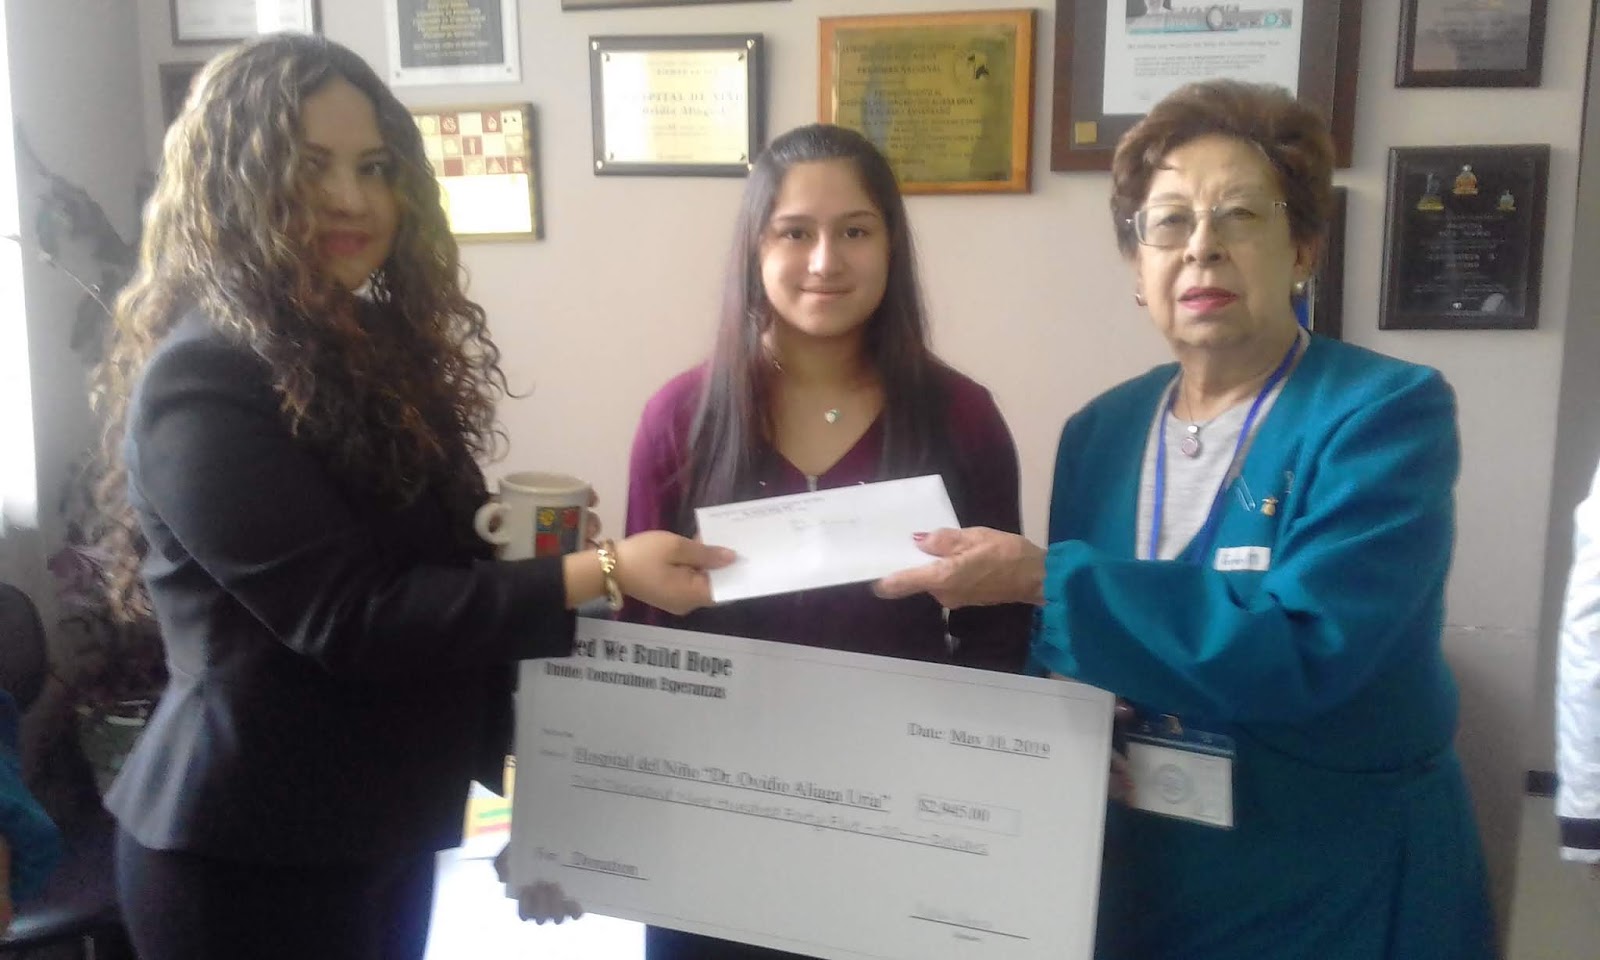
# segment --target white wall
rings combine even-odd
[[[1540,706],[1531,739],[1536,768],[1549,769],[1553,758],[1554,641],[1572,555],[1573,510],[1587,492],[1600,452],[1600,358],[1600,271],[1589,269],[1572,272],[1569,302],[1573,304],[1571,320],[1565,331],[1556,444],[1541,625],[1544,652],[1540,658],[1541,675],[1536,688]],[[1600,250],[1600,96],[1593,95],[1600,78],[1592,75],[1584,127],[1583,164],[1575,205],[1577,219],[1572,246],[1575,262],[1586,266],[1594,262],[1593,251]],[[1600,51],[1600,23],[1591,25],[1590,53]]]
[[[1576,190],[1591,5],[1585,0],[1550,0],[1542,87],[1528,90],[1397,90],[1392,87],[1398,1],[1366,2],[1354,168],[1341,178],[1352,191],[1346,272],[1346,338],[1442,369],[1458,391],[1464,456],[1458,500],[1458,545],[1448,598],[1447,647],[1463,691],[1461,750],[1474,788],[1502,921],[1509,904],[1524,772],[1530,766],[1529,739],[1533,729],[1539,625],[1561,366],[1572,273]],[[1389,146],[1476,143],[1550,143],[1552,147],[1540,319],[1538,331],[1426,332],[1379,332],[1374,329],[1379,288],[1386,151]]]
[[[138,82],[140,51],[135,45],[137,8],[122,0],[6,0],[8,52],[13,110],[18,125],[44,163],[61,176],[83,187],[99,202],[124,236],[131,236],[136,220],[135,182],[146,164]],[[51,587],[43,573],[42,558],[58,546],[62,530],[56,504],[68,464],[92,442],[84,366],[68,343],[82,293],[65,275],[31,256],[25,256],[23,273],[33,409],[38,501],[38,529],[9,531],[0,540],[0,569],[35,597],[51,622]],[[23,223],[28,223],[34,209],[27,170],[19,169]],[[76,266],[81,251],[63,259]]]
[[[1564,327],[1571,276],[1575,189],[1589,16],[1586,0],[1551,0],[1543,87],[1531,90],[1396,90],[1392,83],[1400,0],[1366,0],[1353,167],[1337,177],[1350,188],[1345,300],[1346,339],[1441,368],[1458,390],[1465,452],[1457,558],[1449,589],[1449,648],[1465,692],[1462,739],[1489,845],[1500,902],[1506,902],[1532,702]],[[815,119],[818,15],[1015,7],[1019,0],[829,0],[563,13],[555,0],[522,3],[523,82],[513,85],[404,89],[401,96],[414,105],[529,100],[537,109],[546,240],[537,243],[470,246],[472,294],[488,308],[512,383],[533,395],[504,405],[511,455],[490,470],[557,468],[593,479],[608,528],[620,527],[627,449],[639,408],[661,381],[696,360],[707,346],[741,180],[595,177],[591,172],[586,40],[590,34],[761,32],[769,49],[769,134]],[[1053,442],[1065,416],[1103,389],[1167,357],[1131,296],[1131,282],[1112,242],[1105,175],[1048,172],[1049,88],[1053,57],[1054,5],[1040,5],[1032,195],[912,198],[909,202],[939,349],[950,361],[993,388],[1021,447],[1026,528],[1043,535]],[[1525,332],[1379,332],[1376,328],[1386,157],[1389,146],[1524,142],[1553,145],[1539,330]],[[325,31],[381,67],[386,63],[381,0],[323,0]],[[140,0],[146,130],[153,145],[157,128],[156,63],[193,57],[171,49],[165,0]]]

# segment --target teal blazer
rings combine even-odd
[[[0,837],[8,846],[10,861],[9,894],[14,901],[28,899],[40,893],[63,852],[63,839],[59,830],[24,784],[17,749],[19,714],[15,701],[8,692],[0,689]]]
[[[1166,714],[1235,739],[1234,829],[1223,830],[1112,805],[1108,817],[1098,954],[1106,958],[1373,960],[1487,958],[1494,955],[1479,841],[1453,744],[1457,691],[1441,651],[1444,587],[1454,539],[1454,488],[1460,460],[1453,393],[1438,372],[1334,341],[1314,337],[1261,426],[1225,502],[1213,550],[1261,546],[1271,550],[1267,570],[1222,572],[1213,568],[1215,553],[1173,561],[1140,560],[1135,545],[1139,484],[1148,432],[1177,365],[1165,365],[1106,392],[1072,418],[1062,432],[1053,487],[1045,595],[1032,652],[1038,666],[1113,691],[1149,713]]]

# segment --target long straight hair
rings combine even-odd
[[[762,337],[777,317],[765,293],[760,266],[762,240],[787,173],[797,164],[844,160],[854,167],[868,196],[884,218],[889,238],[889,263],[884,297],[866,322],[863,340],[865,358],[879,378],[885,399],[881,419],[884,441],[879,477],[885,479],[936,471],[942,458],[937,429],[945,410],[936,359],[929,349],[927,327],[914,265],[915,256],[904,203],[893,171],[883,154],[860,133],[835,125],[815,124],[794,129],[775,139],[757,159],[744,191],[726,273],[719,327],[702,394],[690,433],[681,529],[692,528],[692,508],[753,497],[765,443],[774,431],[771,410],[773,368]]]

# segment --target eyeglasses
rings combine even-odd
[[[1218,239],[1225,243],[1234,243],[1252,240],[1260,235],[1274,211],[1288,208],[1285,201],[1229,200],[1203,211],[1181,204],[1160,204],[1139,209],[1126,222],[1132,226],[1139,244],[1162,248],[1174,248],[1186,246],[1198,225],[1201,214],[1209,216],[1212,228]]]

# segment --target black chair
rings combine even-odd
[[[39,898],[18,905],[11,928],[0,940],[0,958],[20,958],[33,951],[65,944],[76,944],[82,960],[131,960],[133,954],[123,925],[115,891],[112,856],[114,825],[109,815],[95,802],[88,813],[62,826],[66,842],[65,855]],[[23,711],[40,695],[47,672],[46,638],[36,607],[27,595],[11,584],[0,583],[0,685],[12,693]]]

